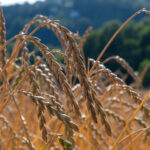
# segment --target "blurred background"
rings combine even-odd
[[[37,14],[41,14],[46,16],[53,20],[53,19],[60,20],[60,24],[64,25],[66,27],[73,32],[78,32],[82,36],[87,28],[92,25],[93,29],[84,47],[86,57],[98,58],[97,57],[115,31],[119,28],[121,24],[135,12],[142,8],[150,9],[150,1],[148,0],[96,0],[43,0],[39,1],[33,0],[26,1],[18,0],[0,0],[3,7],[5,19],[6,19],[7,39],[19,33],[26,23],[27,23]],[[103,60],[109,56],[118,55],[123,58],[133,67],[135,71],[140,74],[145,67],[150,64],[150,16],[143,13],[138,16],[124,28],[121,32],[113,42],[107,51],[104,55],[102,59]],[[45,29],[40,29],[36,35],[40,37],[43,43],[47,44],[51,48],[56,47],[60,48],[60,45],[53,33]],[[143,81],[143,85],[146,87],[150,86],[150,66]],[[116,71],[121,66],[112,61],[106,65],[114,71]],[[11,44],[7,50],[11,51]],[[132,82],[132,80],[129,76],[129,82]],[[125,70],[120,70],[125,74]]]

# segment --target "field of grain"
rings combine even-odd
[[[68,150],[116,150],[146,150],[150,149],[150,130],[149,126],[150,120],[150,90],[142,88],[142,82],[148,66],[144,69],[142,74],[138,76],[125,60],[117,56],[111,56],[102,62],[101,59],[108,47],[120,31],[124,28],[127,23],[140,13],[150,14],[150,12],[144,9],[137,12],[126,21],[116,32],[107,44],[100,54],[97,60],[90,58],[86,61],[84,54],[83,46],[92,28],[88,28],[84,35],[81,38],[77,33],[73,33],[61,25],[58,20],[51,20],[44,16],[40,15],[35,16],[19,33],[6,42],[6,36],[5,21],[2,9],[0,6],[0,95],[0,150],[30,150],[34,149],[41,150],[57,150],[61,149]],[[60,42],[64,51],[57,49],[50,50],[47,46],[43,44],[39,38],[33,35],[41,28],[47,28],[53,31]],[[126,85],[126,78],[127,74],[122,74],[118,71],[114,73],[104,65],[111,60],[117,61],[128,73],[135,81],[130,85]],[[15,41],[10,55],[7,51],[7,47],[11,41]],[[32,43],[42,56],[37,56],[35,52],[28,46]],[[57,61],[56,55],[62,58],[62,61]],[[29,32],[31,25],[35,27],[33,31]]]

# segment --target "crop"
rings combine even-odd
[[[99,61],[113,40],[129,21],[142,12],[150,14],[146,9],[142,9],[129,18],[117,31],[100,54],[97,60],[88,57],[87,63],[84,55],[83,46],[89,33],[93,29],[90,27],[81,38],[77,33],[73,33],[61,25],[58,20],[51,20],[44,16],[40,15],[35,16],[19,33],[6,42],[6,37],[5,20],[3,16],[2,8],[0,7],[0,85],[0,149],[9,149],[14,150],[23,149],[35,149],[39,150],[60,149],[70,150],[75,149],[100,149],[104,150],[111,149],[133,149],[148,149],[150,140],[149,136],[150,132],[149,127],[150,116],[149,103],[150,92],[143,90],[141,82],[146,71],[139,77],[129,65],[127,62],[118,56],[112,56],[106,59],[103,62]],[[58,49],[51,49],[43,44],[39,38],[33,35],[41,28],[46,28],[53,31],[62,45],[64,52]],[[119,76],[104,65],[111,60],[115,60],[134,78],[134,83],[128,86],[125,82],[125,75]],[[7,47],[11,41],[15,41],[10,55],[7,51]],[[36,49],[42,54],[39,56],[31,49],[30,44],[33,44]],[[56,53],[64,60],[59,62],[56,58]],[[36,26],[29,34],[29,29],[36,24]]]

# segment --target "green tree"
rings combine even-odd
[[[148,86],[150,86],[150,59],[144,59],[141,63],[139,67],[139,73],[141,74],[145,68],[145,67],[149,67],[148,68],[143,80],[143,85],[147,87]]]

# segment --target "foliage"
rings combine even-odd
[[[82,35],[88,26],[93,26],[94,28],[98,28],[102,25],[107,21],[116,18],[121,21],[123,21],[134,12],[143,7],[150,8],[150,4],[149,1],[143,0],[134,0],[134,2],[129,0],[94,0],[47,0],[43,2],[38,2],[32,5],[26,3],[23,5],[17,5],[6,7],[4,7],[4,14],[6,19],[7,37],[8,39],[15,35],[17,33],[23,28],[24,24],[28,23],[36,14],[40,14],[48,16],[51,19],[59,19],[63,25],[67,27],[72,31],[74,32],[79,31],[80,35],[81,33]],[[46,44],[49,43],[49,44],[58,45],[58,41],[49,30],[43,29],[41,29],[36,35],[40,37]],[[141,15],[138,19],[138,21],[141,17]],[[47,34],[48,36],[50,38],[47,38]]]
[[[146,74],[145,72],[146,75],[144,76],[143,83],[144,86],[149,86],[150,81],[149,83],[150,71],[150,59],[144,59],[141,63],[139,67],[139,73],[142,74],[142,73],[147,66]]]
[[[138,23],[133,22],[128,25],[117,37],[111,44],[104,56],[103,59],[107,58],[109,56],[118,55],[125,59],[135,70],[138,70],[141,63],[144,59],[149,59],[150,57],[150,46],[149,42],[150,30],[150,22],[148,19],[144,19]],[[119,26],[122,24],[118,21],[112,21],[103,25],[103,27],[94,31],[89,37],[86,42],[84,47],[85,51],[87,57],[91,57],[96,58],[99,53],[104,47],[108,41],[115,32]],[[109,67],[115,71],[119,66],[114,64],[113,62],[112,62],[108,64]],[[147,85],[150,85],[150,80],[146,79]]]

